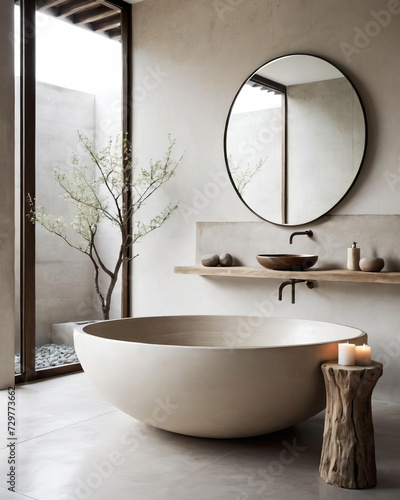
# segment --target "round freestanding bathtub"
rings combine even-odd
[[[193,436],[213,438],[228,438],[253,436],[276,431],[303,421],[325,408],[325,390],[320,366],[323,361],[337,358],[337,343],[349,341],[359,345],[367,342],[367,335],[359,329],[335,324],[304,320],[260,317],[222,316],[168,316],[133,318],[99,322],[74,329],[74,340],[77,353],[84,370],[105,399],[136,419],[165,430]]]

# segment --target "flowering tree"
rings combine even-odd
[[[134,259],[138,255],[129,256],[131,247],[142,238],[163,225],[178,205],[168,205],[162,212],[146,223],[135,221],[135,226],[132,232],[129,227],[134,216],[156,191],[172,177],[182,158],[173,161],[172,154],[175,142],[169,138],[169,145],[163,159],[155,162],[151,161],[148,169],[138,167],[136,158],[132,155],[132,147],[128,140],[120,137],[110,138],[106,147],[97,153],[93,144],[86,136],[78,132],[79,141],[90,161],[85,163],[76,152],[73,156],[72,169],[67,173],[59,169],[54,170],[54,177],[64,192],[61,196],[67,202],[74,206],[75,215],[72,222],[67,222],[46,212],[42,206],[37,206],[29,196],[30,212],[29,217],[33,223],[37,222],[48,232],[57,236],[66,244],[88,257],[94,268],[94,285],[101,307],[104,319],[109,319],[112,295],[118,279],[119,272],[124,262]],[[117,228],[120,235],[120,245],[113,266],[107,266],[98,245],[98,231],[100,223],[106,219]],[[103,286],[102,276],[107,277]]]
[[[243,166],[243,158],[238,162],[234,162],[231,154],[228,159],[229,170],[230,172],[236,188],[239,194],[243,195],[245,189],[248,184],[252,181],[253,177],[257,175],[261,170],[267,159],[267,157],[264,158],[260,158],[258,162],[254,165],[252,165],[248,161],[247,165]]]

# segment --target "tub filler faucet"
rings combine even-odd
[[[281,284],[279,288],[278,295],[278,300],[282,302],[282,294],[283,290],[287,285],[291,285],[292,289],[291,290],[291,303],[294,304],[295,302],[295,286],[297,283],[301,283],[305,282],[307,287],[310,289],[314,288],[314,282],[309,280],[295,279],[289,279]]]

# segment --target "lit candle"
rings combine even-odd
[[[371,347],[367,345],[364,344],[363,346],[356,346],[356,364],[359,365],[363,366],[367,366],[371,364]]]
[[[356,348],[355,344],[351,344],[347,343],[338,344],[338,364],[341,365],[355,365],[355,358]]]

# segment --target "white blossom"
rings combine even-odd
[[[128,223],[153,194],[174,175],[182,157],[177,160],[171,159],[175,141],[169,137],[169,145],[163,159],[150,163],[149,168],[140,167],[132,152],[132,147],[127,138],[119,136],[109,139],[107,145],[97,153],[92,142],[83,134],[78,132],[79,141],[90,162],[86,164],[77,153],[73,154],[71,171],[65,172],[58,168],[54,170],[54,178],[63,191],[62,199],[74,206],[74,217],[72,221],[66,221],[60,216],[55,216],[47,212],[43,206],[36,206],[34,200],[28,195],[30,210],[29,218],[33,222],[38,222],[44,230],[59,237],[63,243],[83,253],[91,260],[95,272],[94,283],[96,292],[101,304],[104,319],[108,319],[112,296],[122,264],[128,260],[128,251],[134,243],[140,240],[147,234],[160,227],[178,206],[171,204],[147,223],[136,221],[134,232],[129,230]],[[99,226],[104,219],[118,227],[121,239],[120,247],[113,266],[107,267],[97,245],[97,237]],[[99,281],[101,272],[109,277],[108,286],[102,288]]]

